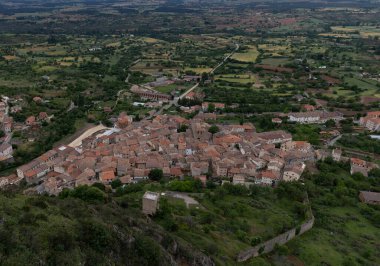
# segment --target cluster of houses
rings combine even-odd
[[[153,90],[138,86],[139,85],[133,85],[130,91],[135,94],[139,96],[141,99],[145,100],[160,101],[165,102],[169,102],[171,99],[172,101],[172,96],[167,94],[160,93]]]
[[[330,120],[332,120],[336,122],[338,122],[344,119],[343,114],[339,112],[334,112],[320,111],[318,110],[316,111],[299,112],[295,113],[289,113],[288,118],[290,122],[293,122],[305,124],[321,124],[325,123]]]
[[[372,112],[368,112],[366,116],[365,117],[361,117],[359,121],[359,124],[364,127],[371,131],[380,131],[380,111],[374,111]]]
[[[379,165],[375,163],[369,162],[366,161],[359,158],[352,157],[352,158],[342,156],[342,150],[338,148],[337,148],[330,151],[331,150],[316,150],[316,156],[317,160],[323,160],[327,158],[327,157],[331,157],[333,160],[338,162],[340,161],[349,162],[350,164],[350,173],[351,175],[357,173],[359,173],[367,177],[368,177],[368,174],[372,169],[379,168]]]
[[[351,165],[350,172],[351,174],[358,173],[360,173],[365,176],[368,176],[368,174],[372,169],[379,168],[379,166],[375,163],[368,162],[364,160],[357,158],[350,158],[350,167]]]
[[[145,84],[142,86],[149,88],[154,88],[163,86],[167,86],[173,84],[181,84],[187,82],[199,82],[200,78],[200,76],[194,75],[185,75],[181,78],[169,78],[165,76],[161,76],[156,78],[156,80]]]
[[[0,141],[0,162],[9,162],[13,160],[13,149],[11,144],[10,144],[12,129],[13,131],[13,118],[8,115],[9,111],[9,107],[8,102],[9,98],[4,96],[2,96],[2,98],[0,102],[0,128],[4,134],[1,136]]]
[[[224,110],[225,109],[225,105],[224,103],[220,103],[214,102],[213,103],[207,102],[203,102],[202,105],[196,105],[188,107],[184,106],[182,106],[181,105],[180,110],[186,113],[190,113],[202,111],[203,112],[208,112],[212,110],[208,107],[212,105],[214,110],[212,112]]]
[[[50,120],[50,119],[49,115],[45,112],[40,112],[37,116],[33,116],[33,115],[26,118],[25,123],[26,126],[28,126],[32,127],[38,125],[43,122],[49,122]]]
[[[199,82],[200,76],[185,75],[181,78],[169,78],[165,76],[158,77],[155,81],[144,84],[140,86],[138,85],[133,85],[130,91],[135,94],[141,97],[141,99],[162,102],[167,102],[173,99],[175,93],[174,91],[170,94],[161,93],[155,90],[155,88],[175,84],[181,84],[191,82]]]
[[[178,116],[160,115],[149,121],[132,122],[129,116],[124,113],[120,115],[117,123],[118,127],[86,138],[82,142],[81,146],[75,148],[64,146],[51,150],[27,164],[17,168],[17,178],[24,179],[30,184],[39,184],[35,189],[40,193],[57,194],[63,189],[98,182],[108,184],[117,178],[124,183],[138,182],[148,178],[149,172],[153,169],[162,169],[164,174],[169,177],[177,177],[192,176],[204,182],[213,177],[220,177],[227,182],[238,184],[274,185],[278,181],[294,181],[300,178],[307,162],[315,162],[316,154],[313,148],[309,143],[302,141],[293,141],[291,134],[284,131],[276,131],[257,133],[254,126],[249,123],[241,125],[218,125],[220,132],[212,134],[208,131],[211,125],[206,122],[211,118],[206,114],[195,116],[191,121]],[[187,132],[176,132],[182,125],[187,125]]]

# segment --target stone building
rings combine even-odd
[[[149,215],[154,215],[159,208],[159,193],[147,191],[144,195],[142,201],[142,210],[144,214]]]

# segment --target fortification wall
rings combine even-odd
[[[237,258],[237,262],[242,262],[254,257],[273,251],[276,245],[281,245],[285,244],[297,236],[302,234],[306,232],[312,228],[314,224],[314,215],[310,219],[301,225],[291,229],[286,232],[279,235],[271,239],[257,245],[251,248],[240,253]],[[296,231],[299,230],[299,232]]]

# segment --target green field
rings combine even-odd
[[[196,73],[197,74],[208,73],[213,69],[210,67],[187,67],[183,70],[186,71],[191,71]]]
[[[216,81],[217,80],[220,80],[230,82],[246,84],[249,83],[255,83],[256,81],[255,77],[253,75],[245,74],[237,74],[239,75],[233,74],[224,74],[215,76]]]
[[[377,245],[376,243],[380,236],[380,231],[374,226],[359,212],[357,208],[347,207],[337,207],[324,210],[325,219],[330,216],[331,225],[324,228],[318,226],[307,233],[296,240],[289,243],[289,249],[301,254],[299,257],[306,265],[320,265],[327,263],[330,265],[348,265],[349,262],[354,263],[351,265],[372,265],[366,259],[377,260],[379,252],[373,249]],[[341,256],[346,253],[349,256]]]
[[[289,59],[290,58],[266,58],[262,60],[263,65],[264,64],[267,64],[273,66],[278,66],[283,65],[290,62]]]
[[[345,82],[352,86],[356,86],[364,91],[360,92],[360,96],[374,96],[379,93],[380,88],[378,86],[379,83],[373,80],[365,79],[349,78],[345,78]]]
[[[251,45],[252,46],[248,46],[248,48],[246,52],[242,52],[236,53],[230,58],[241,62],[248,62],[252,63],[255,62],[259,54],[259,53],[256,47]]]
[[[175,84],[169,84],[171,85],[156,87],[154,88],[155,90],[160,92],[163,93],[169,93],[174,90],[179,86]]]
[[[338,32],[342,32],[352,34],[359,32],[360,36],[364,38],[375,37],[380,37],[380,28],[376,26],[333,26],[335,27],[331,27],[332,31]]]
[[[255,188],[255,193],[250,196],[247,195],[248,190],[243,187],[237,187],[225,186],[216,189],[210,194],[205,195],[201,194],[194,194],[194,197],[200,202],[200,206],[188,209],[183,202],[173,201],[166,201],[162,202],[163,214],[159,215],[155,220],[161,225],[166,228],[174,223],[178,227],[173,233],[182,238],[198,249],[206,251],[216,261],[217,265],[236,265],[235,259],[238,253],[250,247],[252,239],[257,238],[265,240],[298,224],[303,221],[303,216],[296,215],[295,211],[299,203],[284,199],[276,201],[277,195],[271,188]],[[170,215],[165,213],[170,210]]]

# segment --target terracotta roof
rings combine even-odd
[[[274,179],[278,179],[277,175],[272,171],[268,170],[264,171],[262,171],[261,174],[261,176],[267,178],[272,179],[276,180]]]
[[[362,165],[364,166],[366,165],[366,161],[365,161],[361,159],[355,158],[351,158],[350,161],[351,159],[351,163],[358,165]]]
[[[108,170],[109,171],[105,171],[101,172],[99,176],[101,180],[106,181],[110,181],[115,179],[115,175],[114,171]]]
[[[180,167],[174,167],[170,168],[170,175],[175,176],[182,176],[183,174],[183,173]]]
[[[35,123],[36,119],[34,116],[30,116],[26,119],[26,123],[29,124]]]
[[[372,117],[380,117],[380,111],[371,111],[373,112],[369,112],[368,111],[367,116]]]

